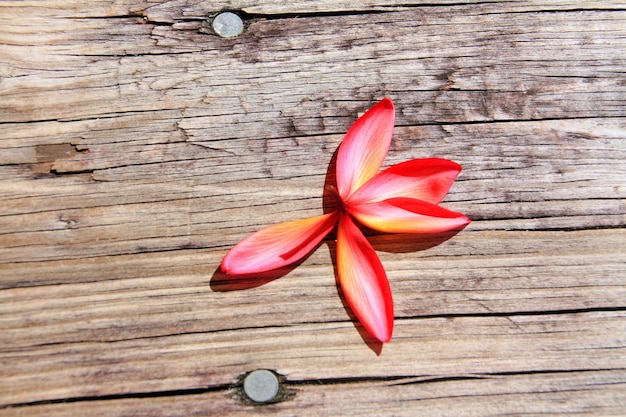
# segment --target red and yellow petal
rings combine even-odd
[[[300,220],[286,222],[270,226],[252,234],[240,242],[229,251],[222,261],[221,268],[223,272],[234,275],[252,274],[276,269],[296,262],[312,251],[333,228],[337,221],[338,214],[335,212],[327,214]]]
[[[470,219],[460,213],[451,211],[437,205],[416,199],[404,198],[393,198],[384,201],[345,206],[348,212],[364,225],[375,230],[391,233],[438,233],[461,228],[469,223]]]
[[[388,342],[392,336],[394,315],[391,291],[384,269],[375,251],[348,214],[341,214],[337,234],[337,263],[338,279],[344,295],[352,311],[366,330],[377,339],[382,342]]]
[[[382,165],[390,146],[395,119],[394,107],[391,99],[385,98],[371,108],[353,124],[342,141],[337,154],[336,176],[339,195],[343,200],[347,200],[349,196],[376,174]]]
[[[461,170],[461,165],[445,159],[433,158],[426,159],[416,159],[394,165],[376,175],[352,194],[348,201],[354,204],[378,202],[388,199],[401,197],[417,199],[436,204],[442,200],[449,190]]]

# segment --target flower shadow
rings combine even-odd
[[[338,208],[337,199],[337,193],[336,170],[337,158],[339,147],[337,147],[330,159],[326,173],[324,183],[322,199],[323,212],[326,214],[333,212]]]
[[[461,229],[441,233],[433,234],[377,234],[377,232],[369,233],[365,230],[364,231],[370,242],[376,251],[395,253],[401,253],[416,252],[426,250],[436,246],[448,240],[458,233]],[[381,355],[384,344],[372,336],[368,333],[354,314],[343,293],[339,283],[336,258],[336,240],[328,240],[326,243],[329,249],[336,281],[336,288],[342,304],[354,326],[364,342],[377,356]]]
[[[366,228],[362,228],[363,233],[368,239],[376,251],[395,253],[403,253],[423,251],[439,245],[456,235],[462,228],[441,233],[403,234],[385,234]],[[239,291],[259,287],[288,274],[305,261],[310,254],[297,262],[288,266],[267,272],[245,275],[231,276],[221,271],[219,266],[214,272],[210,280],[210,288],[216,292]],[[318,249],[324,241],[329,249],[333,267],[338,295],[351,321],[366,345],[378,356],[382,353],[383,343],[371,336],[360,323],[350,307],[342,291],[338,277],[336,253],[336,228],[310,253]],[[326,215],[338,209],[337,194],[336,170],[338,147],[330,159],[325,177],[322,199],[323,211]]]
[[[307,255],[296,263],[280,268],[266,272],[233,276],[223,272],[219,266],[214,272],[209,283],[211,290],[215,292],[224,292],[245,290],[255,288],[269,283],[288,274],[295,269],[311,255]],[[315,249],[310,253],[314,253]]]
[[[370,242],[375,250],[392,253],[405,253],[423,251],[439,245],[451,238],[463,229],[458,229],[440,233],[396,234],[381,233],[368,228],[362,227],[363,232]],[[342,292],[338,277],[336,254],[336,235],[334,230],[326,241],[332,261],[338,295],[348,315],[365,344],[378,356],[382,353],[383,343],[370,335],[361,324],[353,312]],[[329,213],[337,209],[336,192],[337,188],[336,177],[336,170],[337,148],[332,156],[326,172],[323,199],[323,213]]]
[[[444,232],[436,233],[402,234],[380,234],[376,232],[366,235],[375,250],[390,253],[409,253],[423,251],[437,246],[445,242],[453,237],[460,232],[462,228],[457,229]]]
[[[382,352],[383,346],[384,344],[369,334],[360,322],[353,312],[346,299],[339,283],[336,258],[336,240],[330,240],[325,243],[327,243],[332,261],[336,283],[336,290],[346,312],[355,328],[366,345],[379,357]]]

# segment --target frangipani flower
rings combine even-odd
[[[371,108],[350,127],[337,152],[336,176],[337,188],[332,190],[337,200],[337,207],[333,212],[306,219],[286,222],[267,227],[247,237],[229,251],[221,263],[222,272],[235,276],[255,274],[280,268],[298,261],[312,251],[337,226],[336,254],[338,280],[349,306],[368,333],[382,342],[388,342],[392,336],[394,316],[392,296],[386,273],[375,251],[358,227],[356,222],[378,231],[393,233],[436,233],[461,228],[471,221],[461,213],[453,212],[438,206],[461,170],[460,165],[448,160],[435,158],[410,160],[379,171],[390,146],[395,119],[393,102],[385,98]]]

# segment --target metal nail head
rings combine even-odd
[[[246,376],[244,380],[243,387],[245,394],[253,401],[257,403],[266,403],[274,399],[278,393],[279,389],[279,381],[276,374],[268,370],[255,370]]]
[[[236,14],[232,12],[224,12],[219,14],[214,18],[212,23],[212,27],[216,34],[222,37],[234,37],[239,35],[243,32],[244,26],[242,19]]]

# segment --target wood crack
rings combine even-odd
[[[611,312],[619,312],[626,311],[626,306],[614,306],[610,307],[599,307],[575,309],[549,310],[525,311],[518,311],[500,312],[494,311],[482,313],[441,314],[427,315],[420,315],[401,317],[397,317],[396,320],[410,320],[437,319],[446,318],[444,319],[465,318],[492,317],[502,317],[506,318],[511,317],[541,316],[596,313]]]
[[[190,388],[170,390],[143,392],[137,392],[118,394],[112,394],[97,396],[80,396],[28,402],[0,405],[0,409],[15,408],[21,408],[45,405],[68,403],[121,400],[128,399],[145,399],[152,398],[175,397],[203,394],[213,392],[227,391],[233,387],[233,383],[202,388]]]

